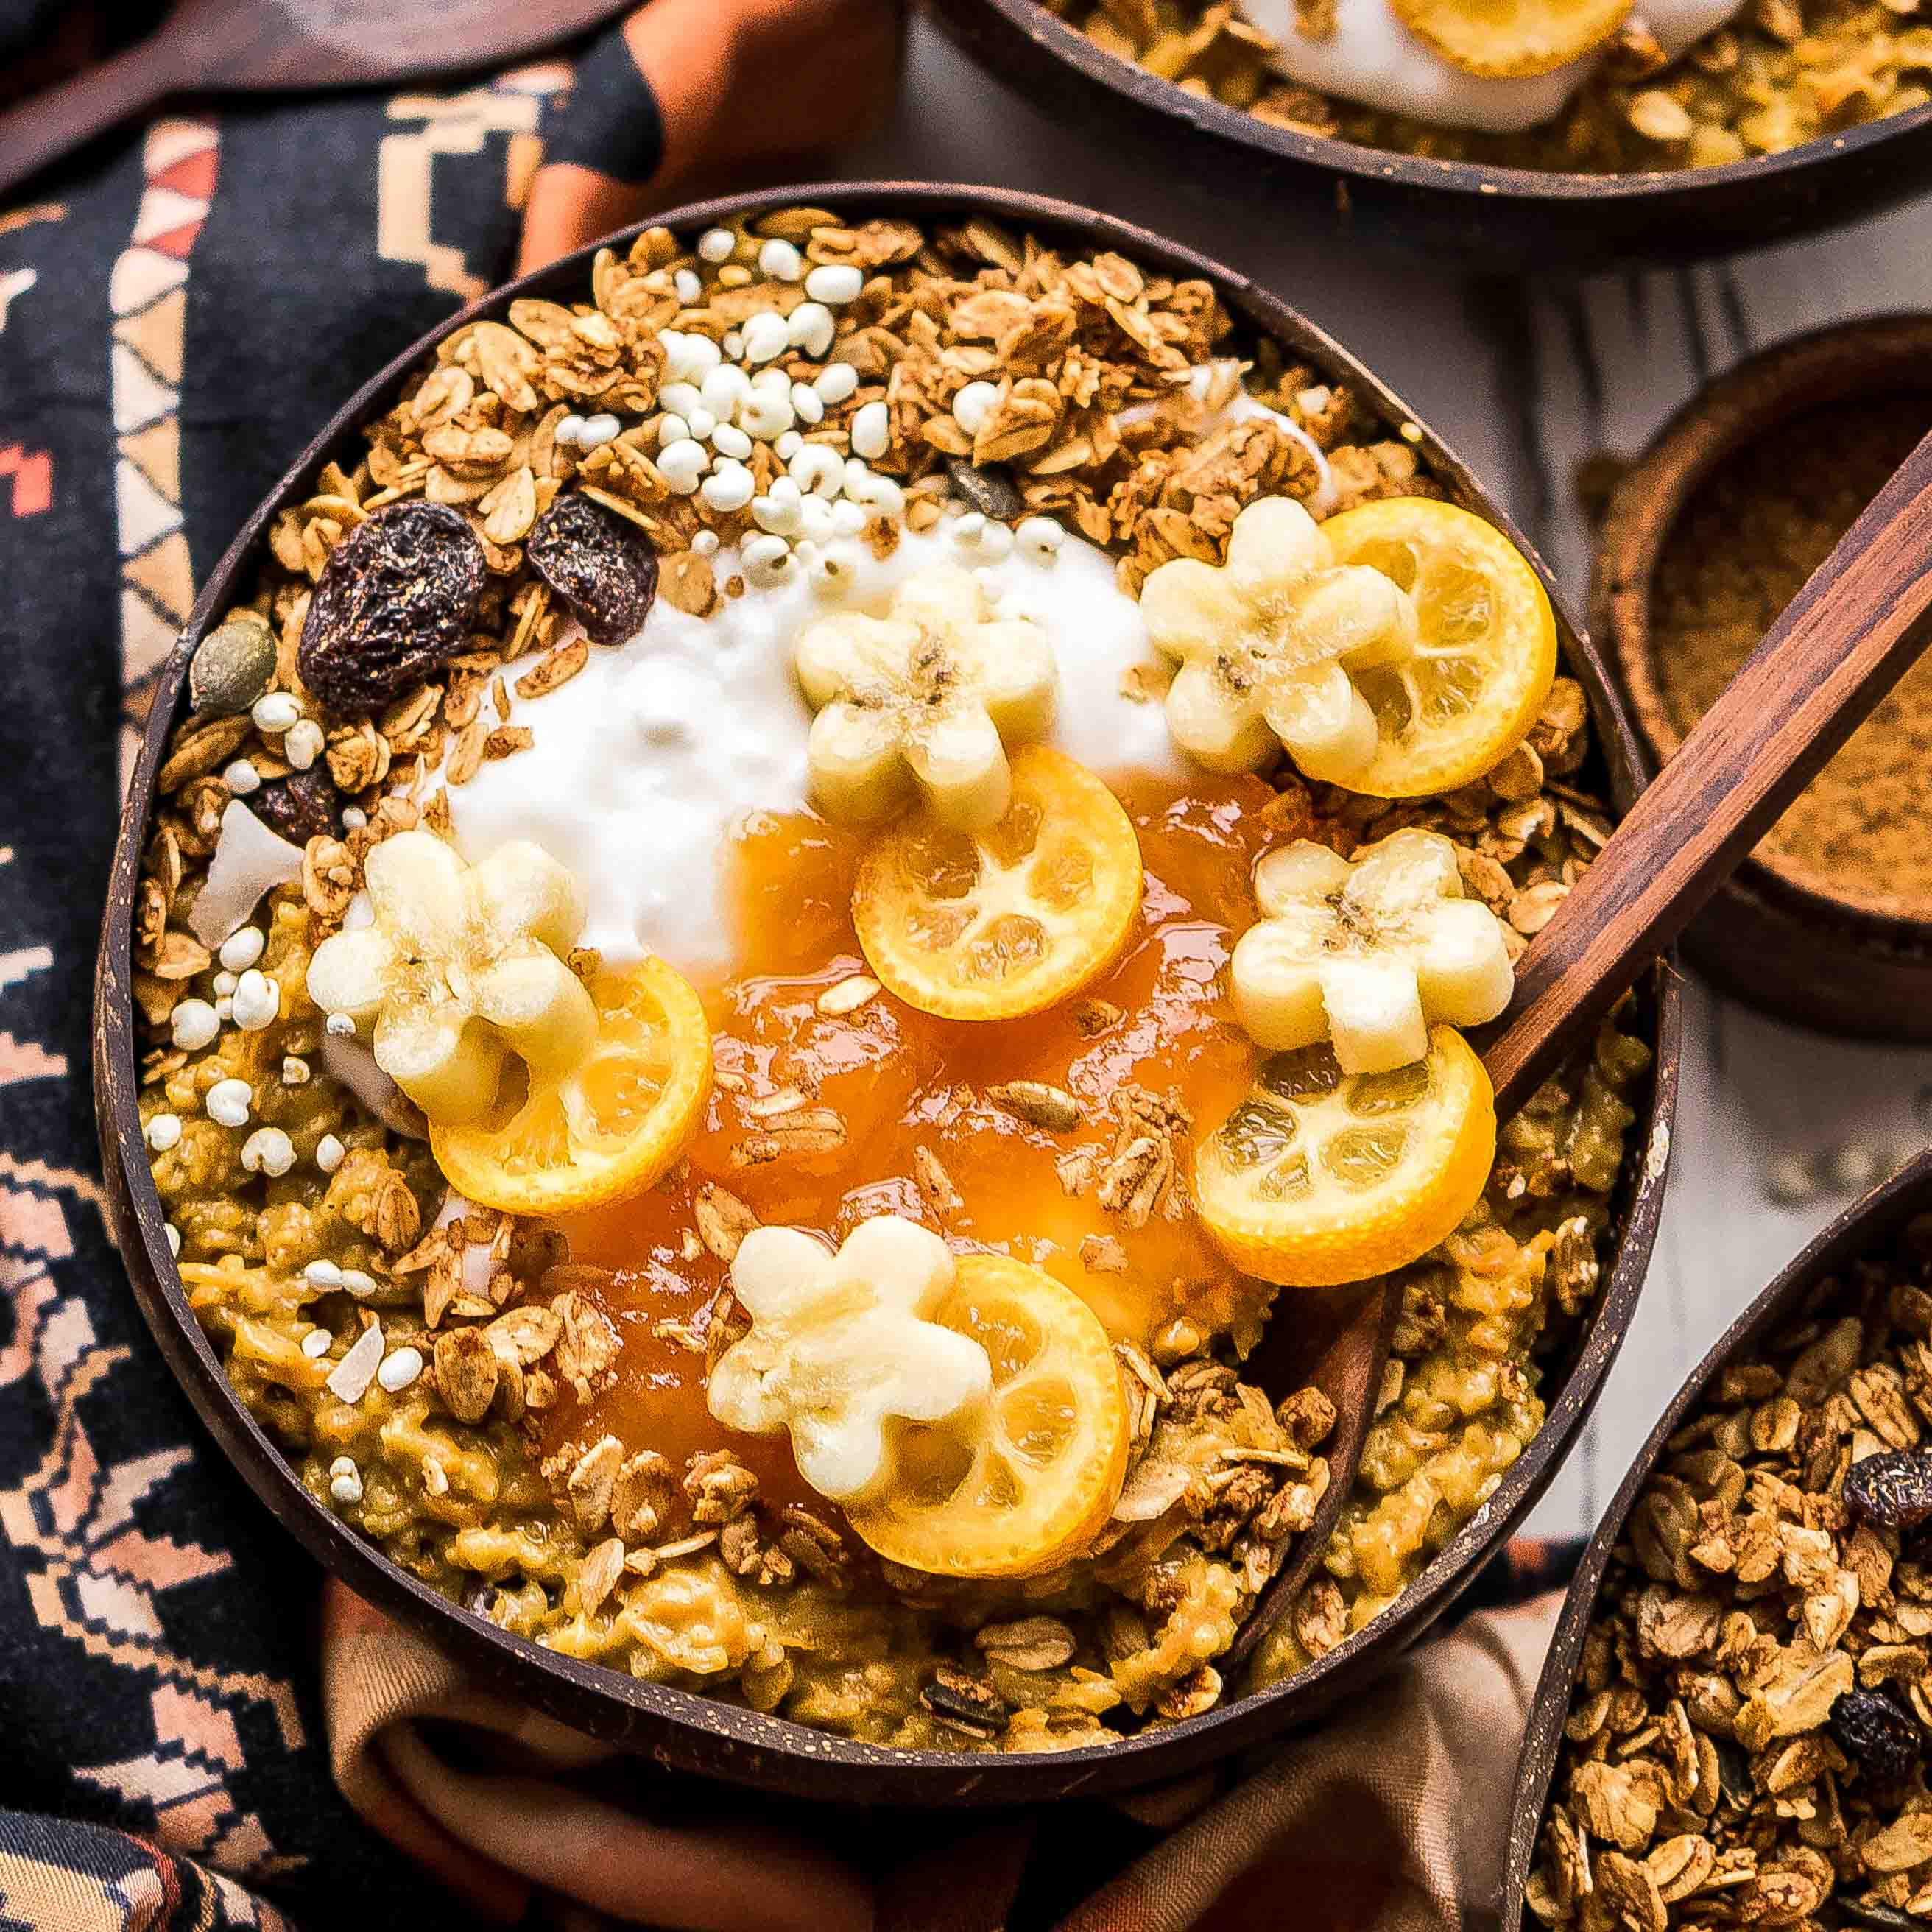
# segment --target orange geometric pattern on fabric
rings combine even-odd
[[[16,442],[0,445],[0,480],[11,481],[8,500],[12,516],[22,518],[43,514],[52,506],[54,469],[51,454],[45,450],[29,450]]]

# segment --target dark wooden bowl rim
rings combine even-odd
[[[1496,1921],[1506,1931],[1527,1922],[1524,1892],[1534,1861],[1537,1838],[1555,1771],[1573,1687],[1597,1597],[1612,1553],[1633,1508],[1673,1436],[1725,1365],[1780,1324],[1818,1280],[1844,1270],[1893,1238],[1916,1214],[1932,1205],[1932,1149],[1928,1149],[1842,1214],[1795,1258],[1736,1319],[1684,1383],[1638,1452],[1586,1550],[1569,1588],[1533,1698],[1510,1808],[1509,1837]]]
[[[1791,338],[1745,359],[1701,389],[1666,424],[1613,491],[1599,543],[1592,618],[1621,676],[1634,725],[1652,761],[1660,765],[1674,754],[1684,740],[1666,701],[1651,617],[1652,581],[1661,553],[1685,507],[1718,465],[1791,416],[1834,401],[1915,389],[1932,395],[1932,314],[1898,314],[1835,324]],[[1828,940],[1924,956],[1932,971],[1932,901],[1846,886],[1831,890],[1813,869],[1779,856],[1754,854],[1742,862],[1726,891],[1748,892],[1786,910]]]
[[[1404,154],[1276,125],[1242,110],[1191,93],[1138,64],[1111,53],[1032,0],[943,0],[944,8],[960,15],[979,9],[1000,16],[1014,30],[1092,83],[1211,135],[1286,160],[1348,176],[1449,194],[1578,206],[1579,214],[1607,203],[1666,203],[1701,188],[1769,184],[1838,155],[1853,154],[1932,122],[1932,105],[1925,105],[1798,144],[1789,150],[1702,168],[1601,173],[1508,166]]]
[[[1299,1677],[1184,1721],[1101,1746],[1000,1757],[890,1749],[846,1738],[550,1652],[464,1610],[393,1564],[314,1497],[234,1391],[187,1301],[167,1244],[140,1129],[130,974],[133,905],[155,780],[194,645],[227,606],[273,515],[306,494],[316,467],[388,404],[395,387],[448,334],[524,295],[577,298],[586,286],[596,244],[473,302],[395,358],[338,410],[248,520],[210,574],[162,675],[123,814],[95,977],[95,1096],[112,1225],[137,1298],[164,1355],[217,1439],[268,1507],[322,1564],[370,1602],[449,1652],[491,1688],[667,1766],[802,1796],[866,1803],[1004,1804],[1120,1789],[1177,1775],[1318,1716],[1367,1681],[1440,1614],[1541,1493],[1589,1411],[1627,1329],[1656,1235],[1668,1162],[1679,1053],[1680,1005],[1672,974],[1660,968],[1648,987],[1657,1058],[1621,1192],[1622,1236],[1604,1288],[1540,1432],[1487,1503],[1372,1628],[1353,1635]],[[1642,755],[1598,653],[1569,618],[1546,566],[1460,460],[1406,404],[1331,338],[1239,273],[1126,222],[1040,196],[956,184],[883,181],[815,183],[711,200],[656,218],[683,232],[793,205],[822,206],[932,220],[985,215],[1213,281],[1234,315],[1348,384],[1383,422],[1417,426],[1416,449],[1454,493],[1507,530],[1537,568],[1555,603],[1567,662],[1588,692],[1613,798],[1624,808],[1641,784]],[[608,238],[621,247],[637,229]]]

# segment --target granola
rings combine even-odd
[[[1839,1924],[1908,1927],[1932,1912],[1932,1813],[1923,1778],[1932,1588],[1919,1526],[1932,1502],[1924,1441],[1932,1425],[1932,1228],[1921,1219],[1885,1250],[1815,1286],[1790,1319],[1724,1366],[1638,1498],[1610,1563],[1585,1644],[1528,1901],[1545,1924],[1591,1928]]]

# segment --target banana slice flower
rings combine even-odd
[[[372,1046],[376,1061],[434,1122],[453,1126],[478,1120],[496,1100],[507,1053],[521,1057],[535,1076],[566,1073],[580,1063],[596,1040],[598,1021],[590,996],[564,958],[583,926],[586,909],[572,875],[533,843],[514,841],[472,866],[434,833],[418,829],[392,836],[369,853],[364,878],[374,916],[368,926],[334,934],[316,948],[306,979],[310,998],[327,1013],[346,1013]]]
[[[1509,1003],[1514,977],[1501,922],[1481,902],[1464,898],[1454,848],[1443,836],[1411,827],[1367,848],[1352,863],[1320,844],[1300,840],[1268,854],[1256,865],[1255,884],[1264,917],[1243,935],[1232,953],[1230,975],[1235,1014],[1246,1031],[1266,1052],[1281,1052],[1330,1041],[1345,1074],[1388,1072],[1425,1058],[1432,1022],[1466,1028],[1496,1017]]]
[[[1180,665],[1166,696],[1168,727],[1177,746],[1199,763],[1217,772],[1252,771],[1283,746],[1301,770],[1314,778],[1344,784],[1367,766],[1378,748],[1376,718],[1350,673],[1402,661],[1414,651],[1420,636],[1416,610],[1408,593],[1382,572],[1365,565],[1337,566],[1327,537],[1298,502],[1274,496],[1253,502],[1234,519],[1224,567],[1186,557],[1162,564],[1146,578],[1139,603],[1151,641]]]
[[[916,574],[898,588],[884,620],[848,611],[821,617],[801,634],[794,650],[796,676],[817,714],[808,744],[812,800],[829,818],[866,825],[886,820],[920,794],[942,823],[967,832],[987,830],[1006,812],[1011,794],[1006,746],[1042,735],[1052,722],[1058,695],[1058,668],[1046,634],[1030,620],[991,618],[982,586],[967,570],[948,564]]]
[[[753,1318],[750,1332],[724,1350],[710,1370],[707,1400],[712,1414],[727,1427],[762,1436],[788,1430],[800,1473],[820,1494],[842,1504],[876,1496],[890,1486],[897,1462],[888,1425],[892,1418],[928,1424],[943,1422],[985,1399],[992,1387],[989,1357],[979,1342],[928,1319],[953,1287],[955,1261],[940,1237],[898,1216],[881,1216],[860,1224],[834,1255],[822,1242],[795,1227],[760,1227],[744,1237],[730,1272],[734,1294]]]

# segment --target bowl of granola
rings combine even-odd
[[[573,258],[473,304],[370,381],[295,464],[215,570],[161,685],[124,824],[98,974],[98,1104],[122,1251],[164,1354],[257,1493],[330,1570],[502,1688],[595,1734],[724,1778],[883,1802],[1012,1802],[1147,1781],[1318,1715],[1427,1627],[1531,1504],[1585,1417],[1627,1324],[1656,1230],[1674,1091],[1676,1005],[1660,974],[1515,1118],[1500,1123],[1464,1029],[1498,1010],[1522,953],[1635,791],[1636,754],[1600,662],[1550,598],[1545,571],[1450,452],[1347,352],[1236,274],[1108,217],[993,190],[862,183],[705,203]],[[1295,1602],[1257,1646],[1242,1628],[1285,1565],[1306,1560]],[[1384,1289],[1386,1362],[1338,1346]]]
[[[1351,240],[1501,269],[1701,259],[1796,236],[1900,202],[1932,181],[1931,44],[1912,6],[1876,0],[1663,0],[1635,10],[1620,0],[1564,6],[1526,0],[1504,8],[1443,0],[935,0],[938,22],[988,73],[1113,146],[1148,148],[1184,170],[1243,182],[1246,191],[1329,205]]]
[[[1573,1582],[1537,1691],[1516,1789],[1500,1923],[1569,1927],[1829,1924],[1888,1928],[1918,1923],[1932,1862],[1932,1814],[1924,1781],[1932,1592],[1922,1526],[1932,1516],[1932,1456],[1925,1448],[1932,1314],[1932,1159],[1923,1155],[1834,1222],[1738,1318],[1671,1402],[1623,1482]]]

